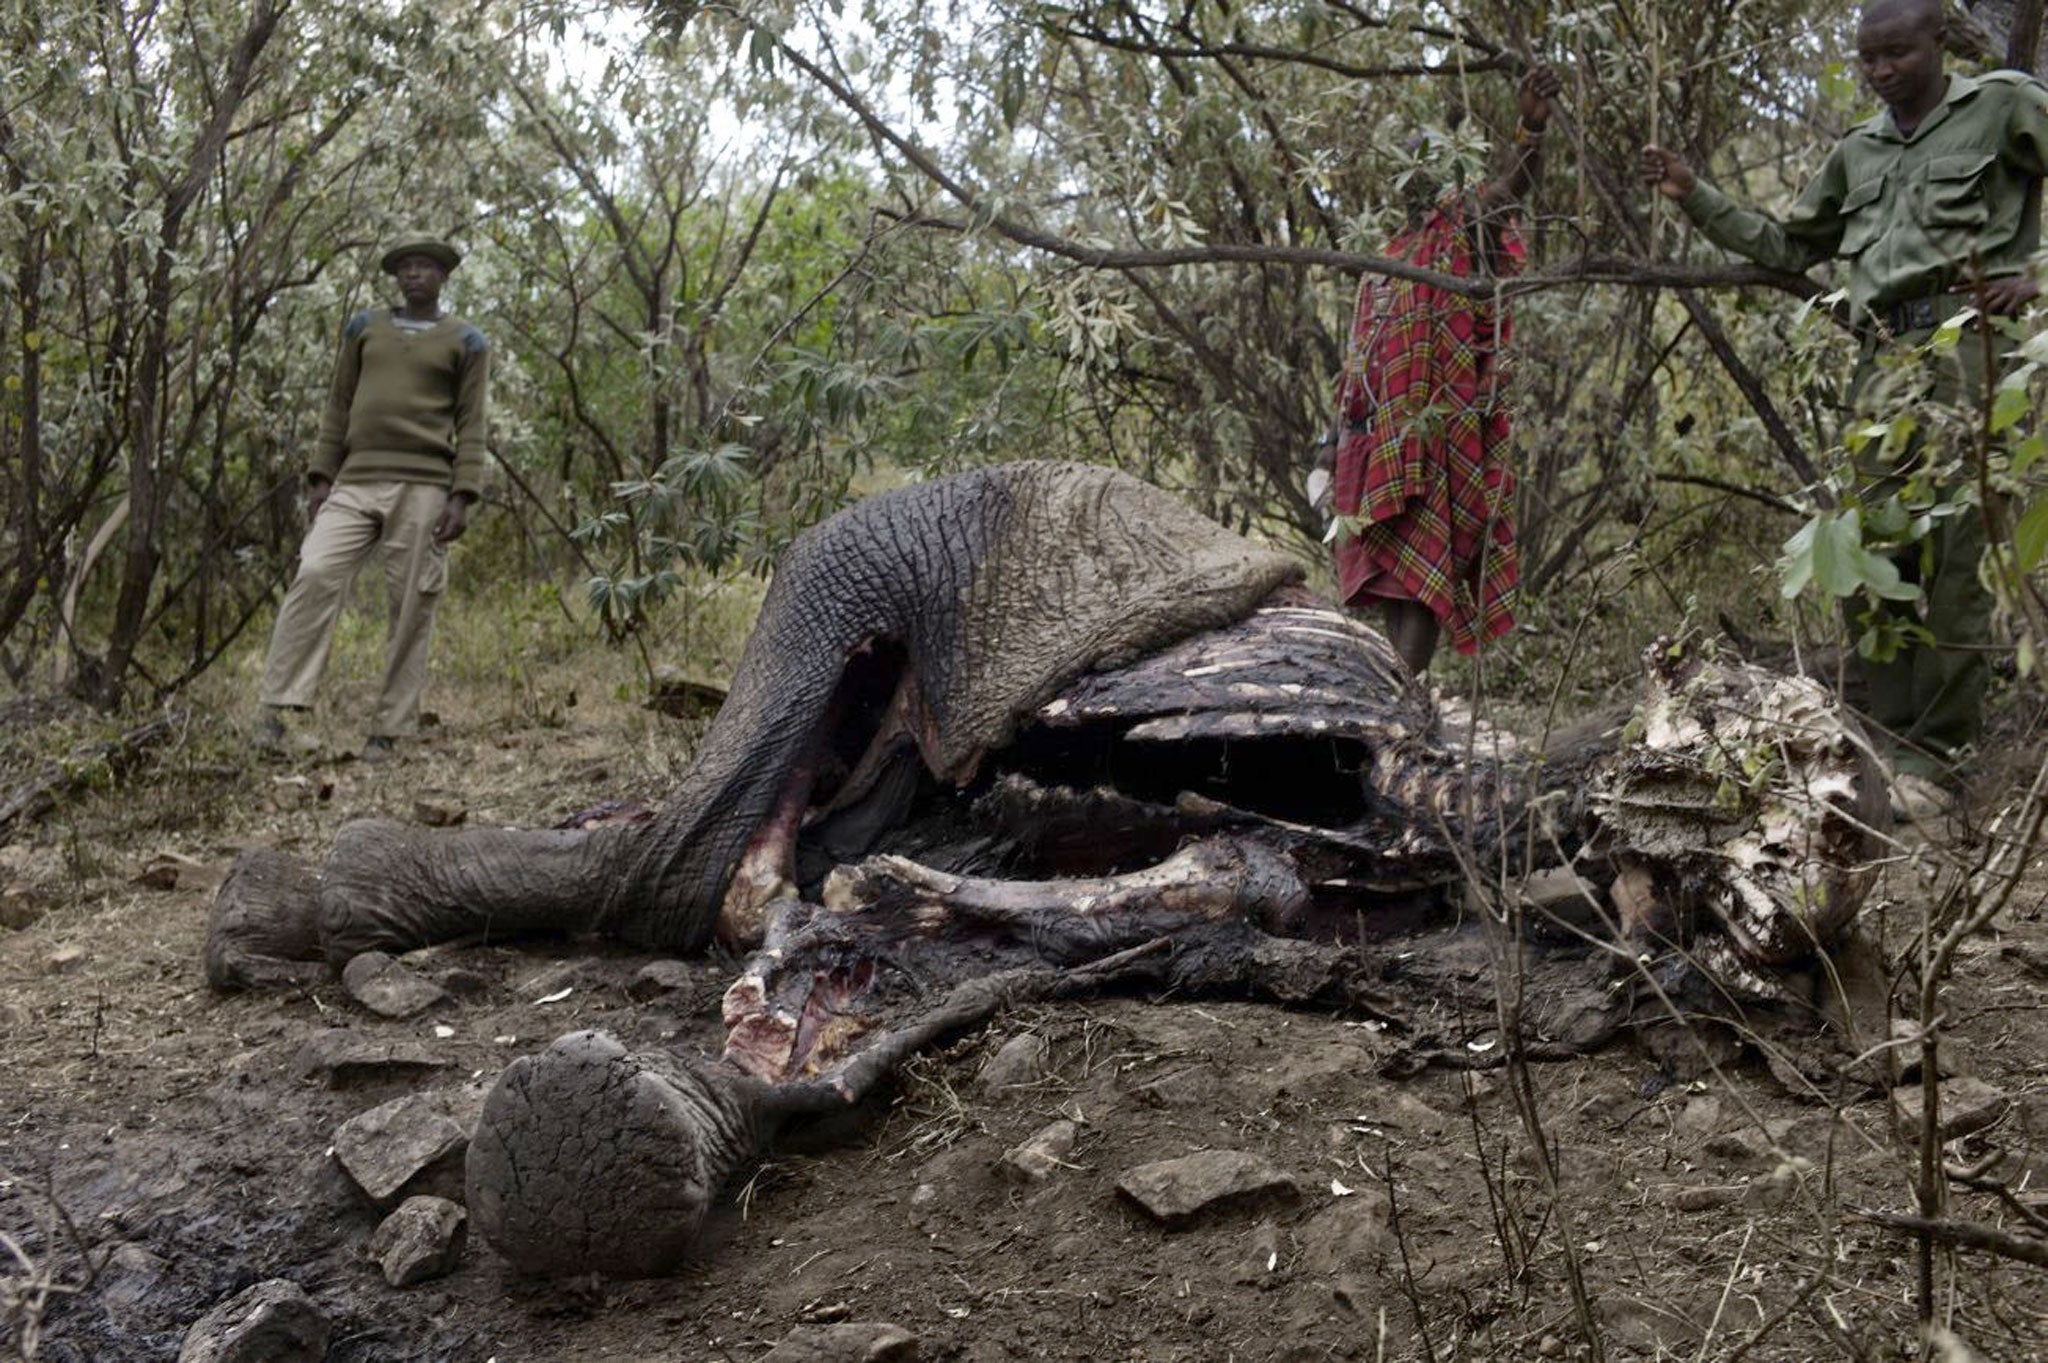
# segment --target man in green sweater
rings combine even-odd
[[[2038,293],[2031,266],[2040,238],[2039,180],[2048,170],[2048,90],[2028,76],[2004,70],[1971,77],[1943,72],[1943,15],[1940,0],[1874,0],[1863,12],[1856,41],[1861,72],[1888,108],[1848,131],[1786,216],[1778,220],[1734,204],[1670,151],[1652,145],[1642,150],[1641,175],[1680,206],[1708,239],[1768,266],[1796,272],[1835,256],[1848,260],[1848,292],[1863,335],[1862,356],[1849,388],[1852,405],[1866,404],[1881,372],[1880,353],[1923,346],[1939,326],[1971,306],[2000,316],[2020,314]],[[1985,538],[1978,508],[1964,505],[1930,531],[1927,572],[1917,545],[1894,561],[1924,591],[1924,619],[1913,604],[1884,603],[1933,635],[1932,645],[1907,645],[1889,663],[1863,662],[1871,717],[1882,731],[1898,774],[1893,803],[1904,814],[1944,807],[1957,760],[1981,733],[1992,603],[1977,574]],[[1985,392],[1984,339],[1973,327],[1950,355],[1931,358],[1926,379],[1933,400],[1977,408]],[[1898,493],[1916,450],[1900,465],[1858,461],[1867,502]],[[1994,337],[1994,363],[2010,347]]]
[[[309,530],[301,549],[299,568],[277,618],[259,690],[258,749],[280,751],[288,739],[284,713],[308,709],[328,659],[334,629],[354,577],[372,552],[381,548],[390,603],[387,656],[379,705],[361,756],[373,762],[393,756],[395,741],[416,731],[434,611],[446,581],[448,546],[463,535],[483,478],[489,351],[481,331],[439,308],[442,288],[462,256],[445,241],[417,235],[397,241],[381,258],[404,299],[400,309],[360,311],[344,326],[330,392],[306,475]]]

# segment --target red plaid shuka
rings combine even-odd
[[[1506,306],[1449,294],[1428,285],[1368,276],[1361,287],[1338,399],[1342,425],[1334,473],[1334,505],[1346,528],[1335,552],[1342,599],[1349,605],[1386,598],[1421,601],[1448,627],[1454,645],[1465,654],[1511,628],[1520,569],[1512,522],[1515,478],[1507,459],[1509,424],[1499,358],[1512,330]],[[1394,238],[1389,255],[1459,277],[1476,274],[1464,207],[1449,197],[1417,229]],[[1502,272],[1517,270],[1526,254],[1518,238],[1505,232],[1495,252]]]

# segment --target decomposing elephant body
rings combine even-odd
[[[1861,745],[1826,695],[1812,684],[1669,649],[1653,654],[1649,694],[1629,730],[1538,761],[1483,725],[1448,725],[1380,636],[1294,586],[1296,569],[1133,479],[1097,468],[1029,463],[962,475],[869,500],[793,544],[696,764],[655,821],[566,831],[432,833],[382,821],[345,827],[313,886],[250,875],[225,885],[207,960],[215,983],[261,982],[314,941],[330,963],[475,934],[570,929],[686,952],[713,935],[757,950],[726,996],[727,1048],[717,1061],[629,1054],[605,1037],[579,1033],[509,1068],[491,1097],[470,1154],[470,1204],[479,1226],[514,1264],[536,1271],[660,1272],[686,1253],[722,1182],[778,1125],[858,1100],[912,1050],[1019,999],[1141,983],[1391,1013],[1375,938],[1414,924],[1454,886],[1511,886],[1536,867],[1572,868],[1558,931],[1710,968],[1720,987],[1756,994],[1847,925],[1868,885]]]

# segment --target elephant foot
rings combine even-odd
[[[311,982],[323,976],[314,870],[301,859],[258,847],[240,852],[216,895],[203,952],[208,983],[217,990],[284,988]]]
[[[708,1213],[730,1174],[759,1153],[755,1087],[746,1081],[660,1053],[632,1053],[604,1032],[584,1031],[561,1036],[539,1055],[518,1058],[504,1071],[489,1095],[467,1155],[467,1205],[479,1231],[518,1271],[534,1274],[646,1277],[672,1272],[693,1254]]]

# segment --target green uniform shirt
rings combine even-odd
[[[474,495],[480,494],[484,466],[489,350],[481,331],[449,314],[425,328],[400,327],[389,310],[359,312],[346,323],[338,352],[332,386],[308,473],[343,482],[388,481],[431,483]]]
[[[1834,148],[1819,173],[1782,220],[1740,206],[1702,179],[1680,205],[1709,240],[1767,266],[1800,273],[1826,258],[1848,258],[1850,299],[1860,312],[1944,293],[1964,283],[1974,259],[1988,277],[2027,270],[2041,234],[2035,183],[2048,169],[2048,87],[2017,72],[1997,71],[1976,78],[1951,74],[1946,94],[1909,137],[1900,134],[1888,110],[1854,127]]]

